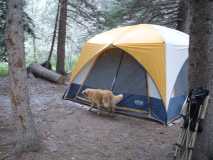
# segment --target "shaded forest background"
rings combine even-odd
[[[187,25],[183,25],[188,17],[186,11],[187,6],[183,0],[155,0],[151,1],[147,0],[68,0],[67,13],[66,45],[65,60],[65,69],[67,73],[72,69],[79,55],[80,49],[85,41],[96,34],[116,27],[129,25],[143,23],[152,23],[166,26],[187,32]],[[25,40],[26,61],[28,65],[35,62],[42,63],[47,59],[51,46],[58,4],[58,1],[52,0],[29,0],[25,2],[24,8],[25,10],[24,16]],[[0,73],[7,72],[7,56],[4,43],[4,37],[6,14],[7,4],[7,0],[0,0],[0,56]],[[53,50],[53,55],[51,61],[55,69],[57,56],[56,57],[57,43],[57,37],[55,43]],[[56,38],[58,35],[56,31]]]

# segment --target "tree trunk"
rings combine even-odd
[[[189,33],[190,23],[189,5],[189,2],[186,0],[180,0],[179,4],[178,15],[177,26],[177,30],[184,31],[182,32]]]
[[[36,76],[42,78],[46,80],[50,80],[49,81],[61,84],[65,83],[64,82],[64,76],[62,76],[62,75],[55,72],[51,70],[47,69],[39,64],[33,63],[35,64],[31,64],[29,68],[32,73]]]
[[[60,6],[61,4],[60,11],[59,27],[58,34],[58,38],[57,55],[57,62],[56,69],[57,73],[59,73],[63,75],[65,74],[65,62],[64,64],[65,58],[65,49],[66,33],[66,28],[67,12],[67,0],[60,0]]]
[[[15,126],[17,130],[17,134],[16,136],[17,140],[15,149],[15,153],[20,154],[23,152],[32,151],[37,151],[39,148],[39,139],[36,131],[32,113],[30,107],[29,90],[27,84],[27,74],[25,66],[25,62],[24,43],[23,18],[23,0],[8,0],[8,11],[7,20],[6,33],[5,37],[7,50],[9,58],[9,71],[11,102]]]
[[[47,61],[43,62],[41,65],[46,68],[50,70],[52,70],[52,66],[50,60],[51,62],[51,59],[54,47],[56,37],[58,22],[59,13],[60,9],[60,4],[58,0],[58,5],[56,17],[55,21],[55,25],[54,28],[52,41],[50,50]]]
[[[213,11],[212,13],[213,5],[213,0],[190,0],[190,13],[192,17],[192,20],[190,28],[190,39],[189,62],[189,80],[190,88],[193,88],[202,86],[210,90],[210,100],[208,106],[208,110],[206,118],[204,121],[204,128],[203,132],[199,134],[197,140],[195,148],[193,151],[193,160],[213,160],[213,77],[213,19]]]
[[[57,29],[58,24],[58,20],[60,8],[60,4],[58,1],[58,5],[56,17],[54,29],[52,43],[51,44],[51,48],[49,54],[47,62],[49,62],[49,64],[52,56],[52,55],[55,42]]]

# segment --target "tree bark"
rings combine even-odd
[[[193,160],[213,160],[213,77],[213,19],[213,0],[190,0],[190,13],[192,17],[192,20],[190,28],[190,39],[189,62],[189,80],[190,88],[193,88],[202,86],[210,90],[210,100],[208,106],[208,110],[206,118],[204,121],[204,128],[203,132],[199,134],[197,139],[195,148],[193,151]]]
[[[24,41],[23,18],[23,0],[8,0],[8,9],[7,22],[5,39],[6,43],[7,50],[9,58],[9,71],[10,89],[11,103],[13,114],[15,126],[17,131],[16,138],[17,138],[15,150],[15,154],[21,154],[22,152],[33,151],[37,151],[39,148],[39,139],[36,131],[32,113],[30,107],[30,103],[29,90],[27,84],[27,74],[25,64]]]
[[[35,64],[31,64],[29,68],[32,73],[36,76],[42,78],[56,83],[63,84],[64,82],[64,76],[62,76],[62,75],[55,72],[51,70],[47,69],[39,64],[33,63]]]
[[[50,50],[47,62],[50,62],[52,55],[55,42],[57,30],[58,22],[59,13],[60,9],[60,5],[58,1],[58,6],[57,11],[55,23],[53,35],[53,37]]]
[[[187,0],[180,0],[179,4],[178,15],[177,26],[177,30],[184,31],[182,32],[189,33],[190,23],[190,17],[191,19],[189,12],[189,1]]]
[[[67,13],[67,0],[60,0],[60,16],[59,23],[58,38],[57,55],[57,60],[56,69],[57,73],[59,73],[63,75],[65,74],[65,62],[64,64],[65,58],[65,50],[66,34],[66,29]]]

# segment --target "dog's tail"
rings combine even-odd
[[[113,104],[115,105],[119,103],[123,98],[124,97],[123,94],[118,94],[120,95],[113,96]]]

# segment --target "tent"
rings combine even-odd
[[[95,88],[108,89],[112,90],[114,94],[123,93],[125,98],[118,104],[119,108],[117,111],[138,115],[146,113],[151,117],[161,122],[166,123],[170,122],[178,117],[182,106],[185,100],[187,92],[187,64],[189,40],[189,36],[182,32],[162,26],[150,24],[141,24],[137,25],[116,28],[99,34],[88,40],[82,49],[79,60],[75,68],[72,73],[70,88],[65,92],[64,99],[81,102],[83,103],[80,97],[82,96],[81,91],[86,88]]]

